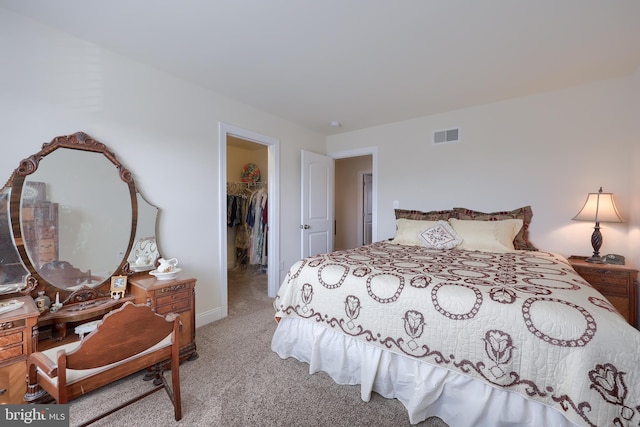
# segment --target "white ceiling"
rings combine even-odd
[[[323,134],[343,132],[566,87],[630,74],[640,67],[640,0],[217,0],[0,0],[0,6],[203,86]],[[330,128],[329,121],[341,121],[342,128]]]

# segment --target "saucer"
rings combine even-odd
[[[152,275],[154,276],[159,280],[169,280],[174,279],[178,276],[176,275],[182,270],[179,268],[175,268],[175,269],[169,272],[160,272],[156,270],[153,270],[148,273]]]

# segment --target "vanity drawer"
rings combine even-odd
[[[0,349],[0,360],[4,361],[19,357],[24,354],[24,347],[22,342],[12,346],[4,347]]]
[[[55,240],[51,238],[49,239],[40,239],[38,242],[37,247],[38,251],[42,253],[46,251],[54,252],[52,251],[54,251],[56,247]]]
[[[43,227],[39,229],[40,235],[39,235],[41,239],[51,239],[54,243],[57,233],[57,231],[55,227]]]
[[[190,306],[190,302],[187,298],[187,300],[179,300],[172,303],[161,305],[156,306],[156,313],[164,315],[173,312],[177,313],[183,311],[189,310]]]
[[[28,221],[33,221],[35,217],[35,207],[33,206],[23,206],[20,213],[21,217],[21,221],[25,222]]]
[[[22,330],[17,332],[0,336],[0,347],[8,346],[14,344],[18,343],[23,341],[23,334]]]
[[[156,301],[158,306],[171,303],[172,302],[180,300],[189,300],[190,294],[189,289],[181,291],[163,294],[157,297]]]

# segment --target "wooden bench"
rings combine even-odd
[[[101,324],[81,341],[52,348],[42,352],[35,352],[30,355],[27,362],[28,387],[25,401],[29,403],[43,402],[47,394],[59,404],[67,403],[78,396],[83,395],[136,372],[153,367],[156,374],[155,387],[115,408],[107,411],[89,421],[86,425],[98,420],[163,388],[166,390],[174,407],[175,421],[181,420],[181,407],[179,368],[179,346],[178,337],[180,324],[178,314],[171,313],[166,317],[156,314],[148,305],[137,305],[127,301],[122,307],[105,315]],[[171,387],[164,377],[161,362],[170,360],[171,376]]]

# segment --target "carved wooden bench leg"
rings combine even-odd
[[[28,404],[46,404],[55,402],[55,400],[50,396],[48,392],[43,389],[37,384],[27,384],[27,391],[24,397],[24,401]]]

